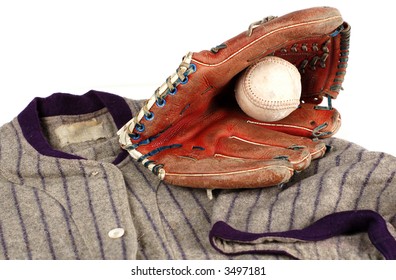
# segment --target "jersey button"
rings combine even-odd
[[[113,229],[108,232],[108,236],[113,239],[122,237],[124,235],[125,231],[123,228],[115,228]]]

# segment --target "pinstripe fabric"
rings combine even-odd
[[[42,109],[48,114],[39,118],[44,141],[36,147],[29,138],[40,139],[32,130],[27,134],[20,119],[16,119],[0,128],[0,259],[229,259],[338,258],[359,259],[382,258],[365,233],[337,236],[313,242],[300,242],[296,239],[286,239],[278,238],[276,244],[264,238],[245,244],[217,239],[212,247],[209,234],[217,222],[223,221],[242,232],[253,233],[290,231],[307,227],[329,214],[347,210],[370,209],[381,214],[388,223],[389,230],[394,234],[396,221],[395,196],[395,180],[396,167],[394,158],[386,154],[369,152],[351,143],[334,138],[327,141],[334,147],[325,159],[313,162],[309,169],[296,175],[283,191],[277,188],[242,190],[214,191],[214,200],[208,200],[206,190],[183,188],[164,184],[139,163],[126,156],[120,149],[115,132],[120,121],[111,109],[116,103],[121,107],[128,103],[128,117],[141,107],[141,102],[129,100],[124,101],[103,93],[97,94],[91,92],[80,99],[92,110],[85,109],[80,112],[73,107],[72,113],[63,112],[65,105],[57,113],[54,107]],[[55,133],[57,127],[86,121],[92,119],[102,124],[108,137],[64,146]],[[122,237],[113,239],[108,236],[109,230],[122,227],[126,232]],[[49,98],[53,106],[60,96],[63,103],[69,96],[57,95]],[[108,108],[99,105],[98,100],[111,100],[113,104]],[[54,151],[40,151],[49,147]],[[73,104],[80,102],[73,97]],[[257,253],[264,250],[267,254]],[[249,254],[238,254],[243,251]]]
[[[219,195],[214,205],[212,218],[215,222],[224,221],[230,226],[245,233],[285,233],[285,236],[293,230],[306,228],[322,218],[332,214],[344,211],[373,210],[380,214],[387,223],[387,227],[394,239],[396,235],[394,215],[396,211],[396,183],[395,179],[396,167],[396,158],[382,153],[370,152],[354,144],[334,138],[328,140],[333,147],[332,151],[324,158],[316,162],[307,170],[295,176],[287,189],[282,191],[275,188],[260,190],[246,190],[235,199],[235,194],[229,191]],[[252,251],[271,252],[277,251],[282,254],[303,259],[380,259],[384,257],[373,245],[367,232],[357,232],[350,235],[343,235],[326,238],[311,242],[302,241],[297,238],[277,238],[273,237],[257,239],[253,241],[241,243],[236,236],[234,243],[229,239],[226,243],[220,238],[214,239],[215,247],[224,253],[240,253]],[[254,210],[246,207],[246,205],[254,205]],[[239,214],[230,215],[229,211]]]
[[[100,139],[93,148],[85,143],[67,146],[63,151],[72,152],[88,159],[66,159],[41,155],[24,139],[19,122],[15,119],[1,128],[0,137],[1,148],[0,155],[0,217],[1,224],[0,245],[0,258],[11,259],[130,259],[136,258],[137,238],[127,198],[125,182],[121,172],[111,161],[121,151],[115,136],[110,139]],[[55,127],[65,123],[71,123],[94,117],[107,124],[104,128],[111,129],[113,136],[116,128],[107,111],[102,109],[92,114],[59,117],[53,116],[42,119],[43,130],[49,142],[55,143],[55,137],[51,134]],[[126,228],[126,233],[121,239],[110,239],[107,234],[110,230],[120,227]]]
[[[1,249],[2,255],[4,260],[9,260],[8,250],[7,243],[6,243],[3,231],[2,223],[0,221],[0,235]]]

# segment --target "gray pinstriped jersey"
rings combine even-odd
[[[53,104],[67,103],[69,96],[55,95],[49,102],[40,100],[28,106],[25,112],[0,129],[0,259],[229,259],[290,258],[313,259],[370,259],[393,258],[396,231],[396,200],[395,157],[381,153],[368,151],[352,143],[334,138],[327,140],[333,149],[325,158],[313,162],[307,170],[295,176],[284,191],[277,188],[214,191],[214,200],[209,200],[205,190],[184,188],[164,184],[139,163],[129,158],[120,150],[115,133],[122,122],[116,119],[120,116],[109,103],[126,110],[125,115],[129,117],[140,108],[141,103],[116,97],[105,93],[89,92],[81,100],[76,96],[70,98],[75,108],[55,110]],[[100,130],[98,140],[88,132],[76,141],[64,134],[76,124],[93,125],[95,133]],[[372,245],[380,242],[380,236],[388,240],[383,247]],[[124,229],[117,236],[110,234],[116,229]],[[31,106],[35,105],[38,112],[35,118]],[[373,219],[379,225],[373,234]],[[78,111],[81,103],[85,109]],[[30,122],[35,125],[24,127]]]

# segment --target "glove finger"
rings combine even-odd
[[[335,134],[339,129],[341,125],[341,117],[339,113],[335,108],[329,109],[322,109],[316,105],[307,103],[299,105],[301,106],[283,119],[275,122],[263,122],[252,119],[247,120],[249,123],[270,129],[294,135],[312,138],[328,138]]]
[[[292,165],[287,160],[272,160],[266,161],[260,160],[213,157],[202,159],[198,159],[188,157],[172,155],[169,155],[161,159],[165,173],[163,180],[168,183],[175,185],[198,188],[217,189],[244,188],[259,188],[280,185],[289,181],[294,172]]]
[[[292,165],[294,170],[300,171],[308,167],[311,162],[311,155],[309,149],[304,146],[298,146],[287,148],[272,146],[265,144],[255,142],[251,142],[238,137],[233,136],[228,138],[223,138],[218,141],[217,148],[215,156],[219,157],[241,159],[249,159],[266,160],[281,159],[289,161]]]
[[[229,136],[231,138],[239,139],[241,141],[257,146],[264,146],[279,147],[287,149],[296,150],[307,148],[310,154],[312,159],[323,157],[326,151],[326,145],[320,141],[313,141],[312,139],[305,137],[297,136],[282,132],[270,129],[266,129],[266,127],[251,121],[247,121],[241,118],[237,118],[229,122],[233,123],[232,129],[230,129]],[[254,158],[255,149],[251,149],[249,157]]]

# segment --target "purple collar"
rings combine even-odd
[[[119,129],[130,120],[132,114],[130,108],[122,97],[113,94],[91,90],[83,95],[75,95],[64,93],[55,93],[46,98],[35,98],[30,103],[18,116],[18,120],[24,136],[31,146],[37,150],[40,154],[48,156],[69,159],[82,159],[81,157],[53,149],[45,137],[42,130],[40,122],[40,118],[61,115],[78,115],[85,114],[97,111],[103,108],[107,108],[112,116],[117,128]],[[122,152],[113,163],[117,163],[124,159],[127,153]]]

